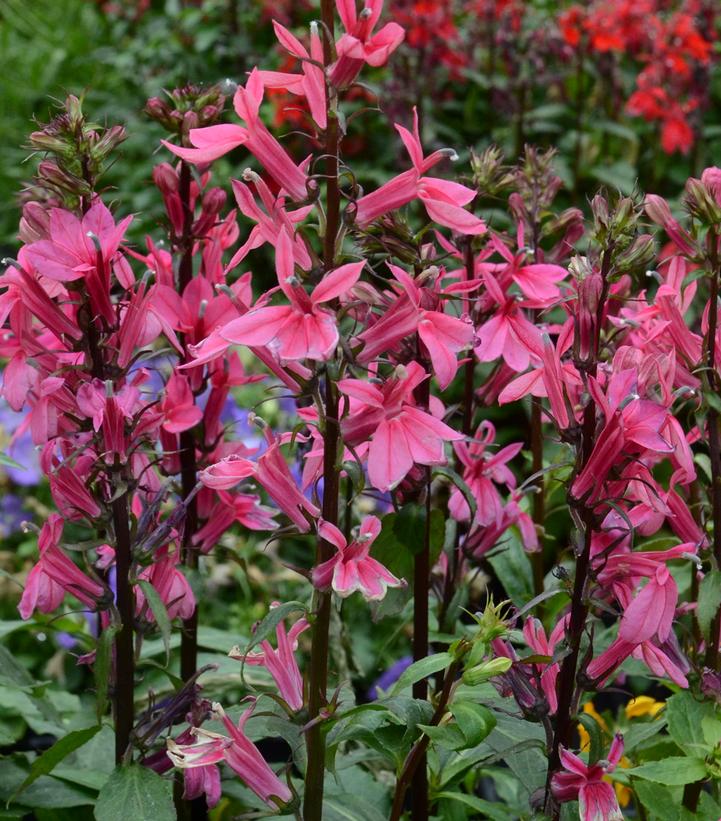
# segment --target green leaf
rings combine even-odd
[[[516,606],[523,607],[534,595],[532,572],[529,558],[525,552],[517,535],[510,530],[503,545],[488,556],[488,560],[504,588]]]
[[[88,742],[101,728],[101,724],[90,727],[73,731],[56,742],[33,762],[29,774],[9,800],[12,801],[40,776],[49,774],[64,758]]]
[[[384,821],[388,817],[377,807],[356,794],[339,794],[326,797],[323,802],[323,811],[322,816],[325,821]]]
[[[278,605],[270,609],[266,615],[255,628],[251,637],[245,649],[246,654],[263,641],[275,636],[275,632],[278,625],[290,614],[296,612],[306,613],[306,606],[302,603],[298,601],[290,601]]]
[[[713,570],[706,574],[700,584],[697,609],[696,613],[699,625],[704,636],[708,642],[710,628],[713,620],[721,607],[721,571],[717,570]]]
[[[631,769],[625,770],[625,774],[667,786],[683,785],[706,779],[708,775],[704,761],[698,758],[679,756],[672,756],[659,761],[652,761]]]
[[[484,705],[469,701],[454,701],[449,708],[464,736],[466,741],[466,747],[473,747],[482,742],[495,727],[497,722],[494,714]]]
[[[679,808],[682,797],[682,790],[679,786],[675,789],[648,782],[638,781],[634,783],[634,792],[644,808],[653,813],[655,821],[678,821],[679,815]]]
[[[101,634],[98,641],[94,668],[96,687],[96,713],[99,723],[105,714],[108,706],[108,693],[111,670],[112,648],[114,639],[119,630],[118,625],[109,625]]]
[[[455,792],[440,792],[434,797],[439,800],[444,799],[459,802],[478,812],[480,817],[490,819],[490,821],[508,821],[509,816],[507,807],[498,803],[493,803],[477,797],[463,793]]]
[[[172,794],[172,781],[163,779],[149,768],[134,764],[117,767],[99,794],[95,809],[95,821],[171,821],[175,821],[176,815]]]
[[[389,695],[393,696],[398,695],[401,691],[415,683],[435,673],[445,669],[450,665],[453,659],[449,653],[444,652],[429,656],[413,663],[406,669],[395,684]]]
[[[148,580],[140,579],[136,583],[141,589],[161,633],[165,653],[166,665],[168,664],[170,656],[170,642],[172,631],[172,625],[165,605],[155,587]]]
[[[594,717],[587,713],[581,713],[578,718],[579,722],[588,733],[590,742],[589,759],[589,764],[594,764],[601,758],[603,744],[602,737],[602,729]]]
[[[705,757],[713,748],[717,742],[713,740],[710,744],[708,739],[717,738],[721,731],[721,716],[717,708],[712,704],[708,702],[697,701],[689,691],[674,694],[668,701],[664,713],[667,720],[669,733],[676,744],[688,754],[692,756]]]

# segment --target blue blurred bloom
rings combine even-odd
[[[381,695],[380,690],[387,692],[390,687],[399,679],[402,674],[411,664],[413,660],[411,656],[406,656],[397,661],[380,676],[371,686],[368,691],[368,699],[372,701],[377,699]]]
[[[0,537],[6,538],[20,531],[22,522],[28,519],[28,513],[23,506],[23,500],[18,496],[12,493],[8,493],[0,497]]]

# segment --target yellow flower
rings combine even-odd
[[[625,716],[629,720],[649,715],[654,717],[665,707],[665,702],[654,700],[651,696],[641,696],[636,697],[625,705]]]

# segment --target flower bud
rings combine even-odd
[[[721,206],[717,203],[714,192],[707,187],[702,180],[691,178],[686,182],[684,202],[691,215],[698,219],[706,226],[717,225],[721,222]]]
[[[463,683],[470,686],[475,686],[485,682],[496,676],[506,673],[512,665],[512,659],[505,657],[498,657],[483,662],[464,671],[462,678]]]

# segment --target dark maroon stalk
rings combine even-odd
[[[570,497],[569,505],[577,507],[583,527],[583,542],[581,551],[577,558],[569,622],[566,634],[569,651],[562,662],[557,682],[558,706],[556,714],[556,723],[549,758],[546,787],[546,811],[552,810],[554,819],[558,819],[559,809],[551,806],[550,786],[553,775],[560,768],[560,747],[569,745],[574,722],[572,716],[581,642],[588,614],[586,595],[593,531],[596,524],[593,509]],[[589,361],[581,364],[587,375],[595,377],[600,347],[600,339],[604,308],[608,295],[612,248],[608,247],[604,252],[601,265],[602,289],[596,314],[595,333],[593,355]],[[569,481],[569,487],[588,461],[594,448],[596,432],[596,405],[590,399],[584,409],[580,446],[576,466]]]
[[[303,810],[304,821],[321,821],[323,814],[324,778],[325,772],[325,738],[321,723],[317,720],[326,702],[328,678],[329,636],[331,608],[331,592],[317,590],[314,596],[314,612],[309,677],[308,714],[312,725],[306,734],[307,756]],[[338,526],[340,477],[337,464],[340,433],[338,392],[334,384],[330,366],[325,373],[324,401],[323,458],[323,489],[322,512],[323,519]],[[339,153],[338,121],[328,88],[327,99],[328,123],[325,136],[326,208],[326,223],[324,239],[324,267],[327,272],[334,268],[336,243],[340,219],[340,194],[338,181]],[[325,66],[332,63],[331,45],[334,29],[334,4],[332,0],[321,0],[321,17],[326,31],[323,44]],[[316,551],[316,564],[325,561],[333,555],[333,546],[319,538]]]
[[[116,603],[121,625],[114,642],[114,671],[113,706],[115,729],[115,764],[126,763],[132,753],[131,738],[134,722],[134,683],[135,663],[133,641],[133,628],[135,608],[133,591],[130,581],[130,572],[132,561],[132,548],[129,524],[128,494],[127,490],[112,501],[111,505],[113,537],[115,541]],[[97,329],[91,317],[90,310],[86,303],[79,316],[88,316],[85,329],[92,374],[103,381],[106,375]],[[123,482],[120,465],[116,461],[110,483],[113,495]]]
[[[181,469],[181,493],[183,500],[190,499],[186,506],[181,547],[181,562],[190,570],[196,569],[198,565],[198,554],[193,545],[193,538],[198,528],[197,502],[193,492],[197,482],[196,441],[192,430],[185,430],[179,436],[179,457]],[[181,253],[177,275],[178,292],[181,296],[193,277],[193,238],[192,234],[193,214],[190,203],[191,171],[189,164],[181,160],[179,178],[179,195],[183,210],[183,231],[178,243]],[[198,609],[197,604],[193,614],[182,622],[180,657],[180,671],[182,680],[187,683],[196,675],[198,644],[197,638],[198,624]],[[204,821],[207,817],[207,807],[204,795],[190,801],[176,800],[180,813],[190,821]],[[191,359],[184,334],[179,334],[184,353],[184,363]]]
[[[719,413],[709,402],[707,422],[711,470],[711,486],[710,490],[713,528],[713,553],[717,567],[721,567],[721,435],[719,429]],[[705,341],[707,353],[707,375],[709,391],[718,396],[721,392],[721,385],[716,370],[717,365],[716,338],[718,322],[719,274],[718,245],[718,237],[715,231],[710,231],[708,241],[711,272],[710,305],[707,336]],[[706,655],[706,666],[716,670],[719,660],[718,644],[721,637],[721,610],[713,620]]]
[[[183,209],[183,234],[178,240],[178,246],[181,252],[177,275],[178,291],[181,296],[192,278],[192,231],[193,215],[190,205],[191,170],[187,163],[181,162],[179,178],[179,194]],[[180,669],[182,681],[188,681],[195,675],[197,666],[197,641],[198,611],[197,606],[192,615],[182,623]],[[184,501],[191,495],[197,482],[196,443],[192,429],[180,433],[181,494]],[[192,541],[198,525],[196,500],[193,496],[187,506],[181,548],[181,562],[190,569],[197,568],[197,552],[193,547]],[[185,339],[181,338],[184,351],[184,361],[191,359]]]
[[[121,626],[115,640],[115,694],[114,701],[115,723],[115,764],[125,763],[131,750],[131,737],[134,721],[134,668],[135,664],[133,642],[134,595],[130,581],[130,570],[132,559],[132,551],[129,524],[128,495],[127,491],[112,502],[112,512],[115,541],[115,553],[117,588],[117,606],[121,621]]]
[[[421,552],[415,555],[414,565],[413,652],[413,662],[424,659],[428,655],[429,631],[430,555],[431,491],[431,469],[426,467],[425,500],[425,519],[423,544]],[[429,817],[428,781],[427,774],[426,745],[418,753],[412,777],[412,802],[411,815],[412,821],[426,821]],[[413,698],[423,700],[428,699],[428,684],[425,678],[413,684],[412,690]]]

